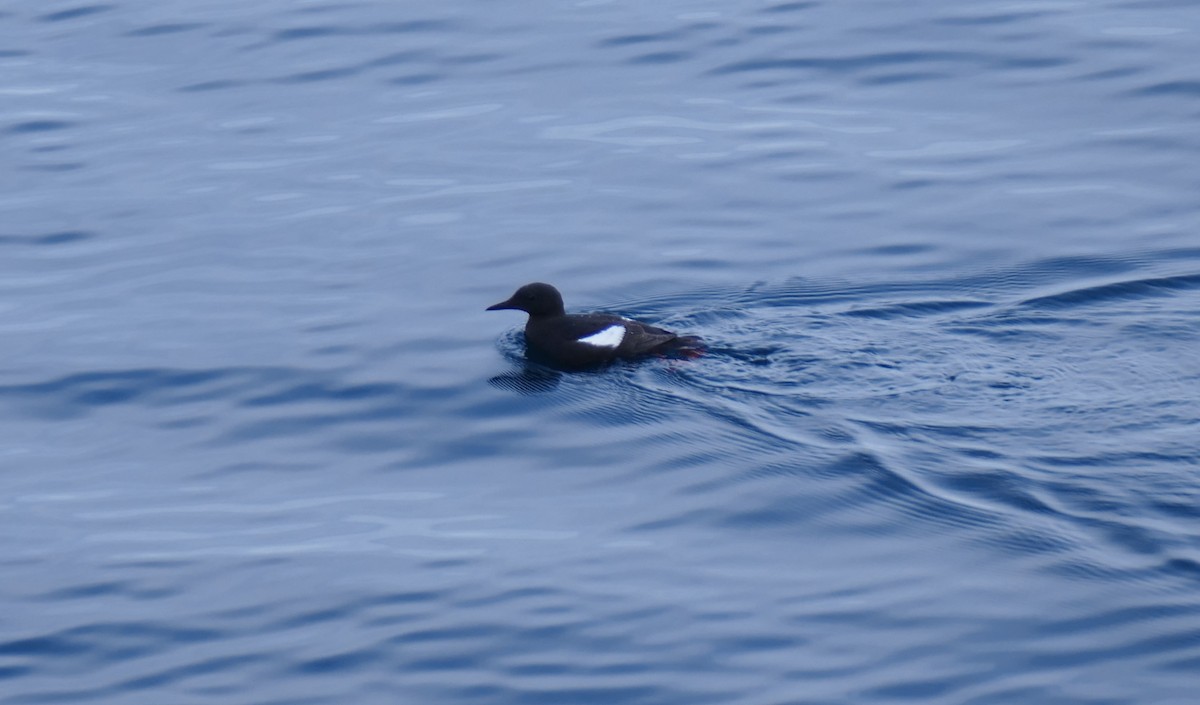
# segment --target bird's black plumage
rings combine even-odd
[[[703,349],[700,339],[694,336],[680,336],[668,330],[605,313],[566,314],[560,292],[554,287],[543,283],[531,283],[519,288],[509,299],[491,306],[487,310],[511,309],[524,311],[530,315],[525,328],[526,344],[531,357],[565,368],[582,368],[600,365],[618,359],[634,359],[649,355],[677,355],[685,357],[697,357]]]

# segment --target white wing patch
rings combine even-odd
[[[619,346],[625,335],[625,326],[618,324],[612,325],[586,337],[579,339],[578,342],[583,343],[597,347],[602,347],[615,348]]]

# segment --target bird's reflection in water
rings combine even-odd
[[[541,394],[549,392],[557,388],[561,380],[562,373],[530,362],[523,362],[514,371],[492,377],[487,381],[491,386],[525,395]]]

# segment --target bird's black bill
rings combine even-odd
[[[489,311],[515,309],[516,307],[512,304],[510,300],[508,300],[489,306],[485,310]]]

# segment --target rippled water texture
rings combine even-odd
[[[849,703],[1191,705],[1200,689],[1200,185],[1200,7],[1193,2],[602,2],[119,2],[29,2],[0,5],[0,705],[48,703],[393,703],[773,705]],[[707,356],[563,375],[523,364],[518,314],[482,310],[534,279],[557,283],[574,310],[607,309],[706,338]]]

